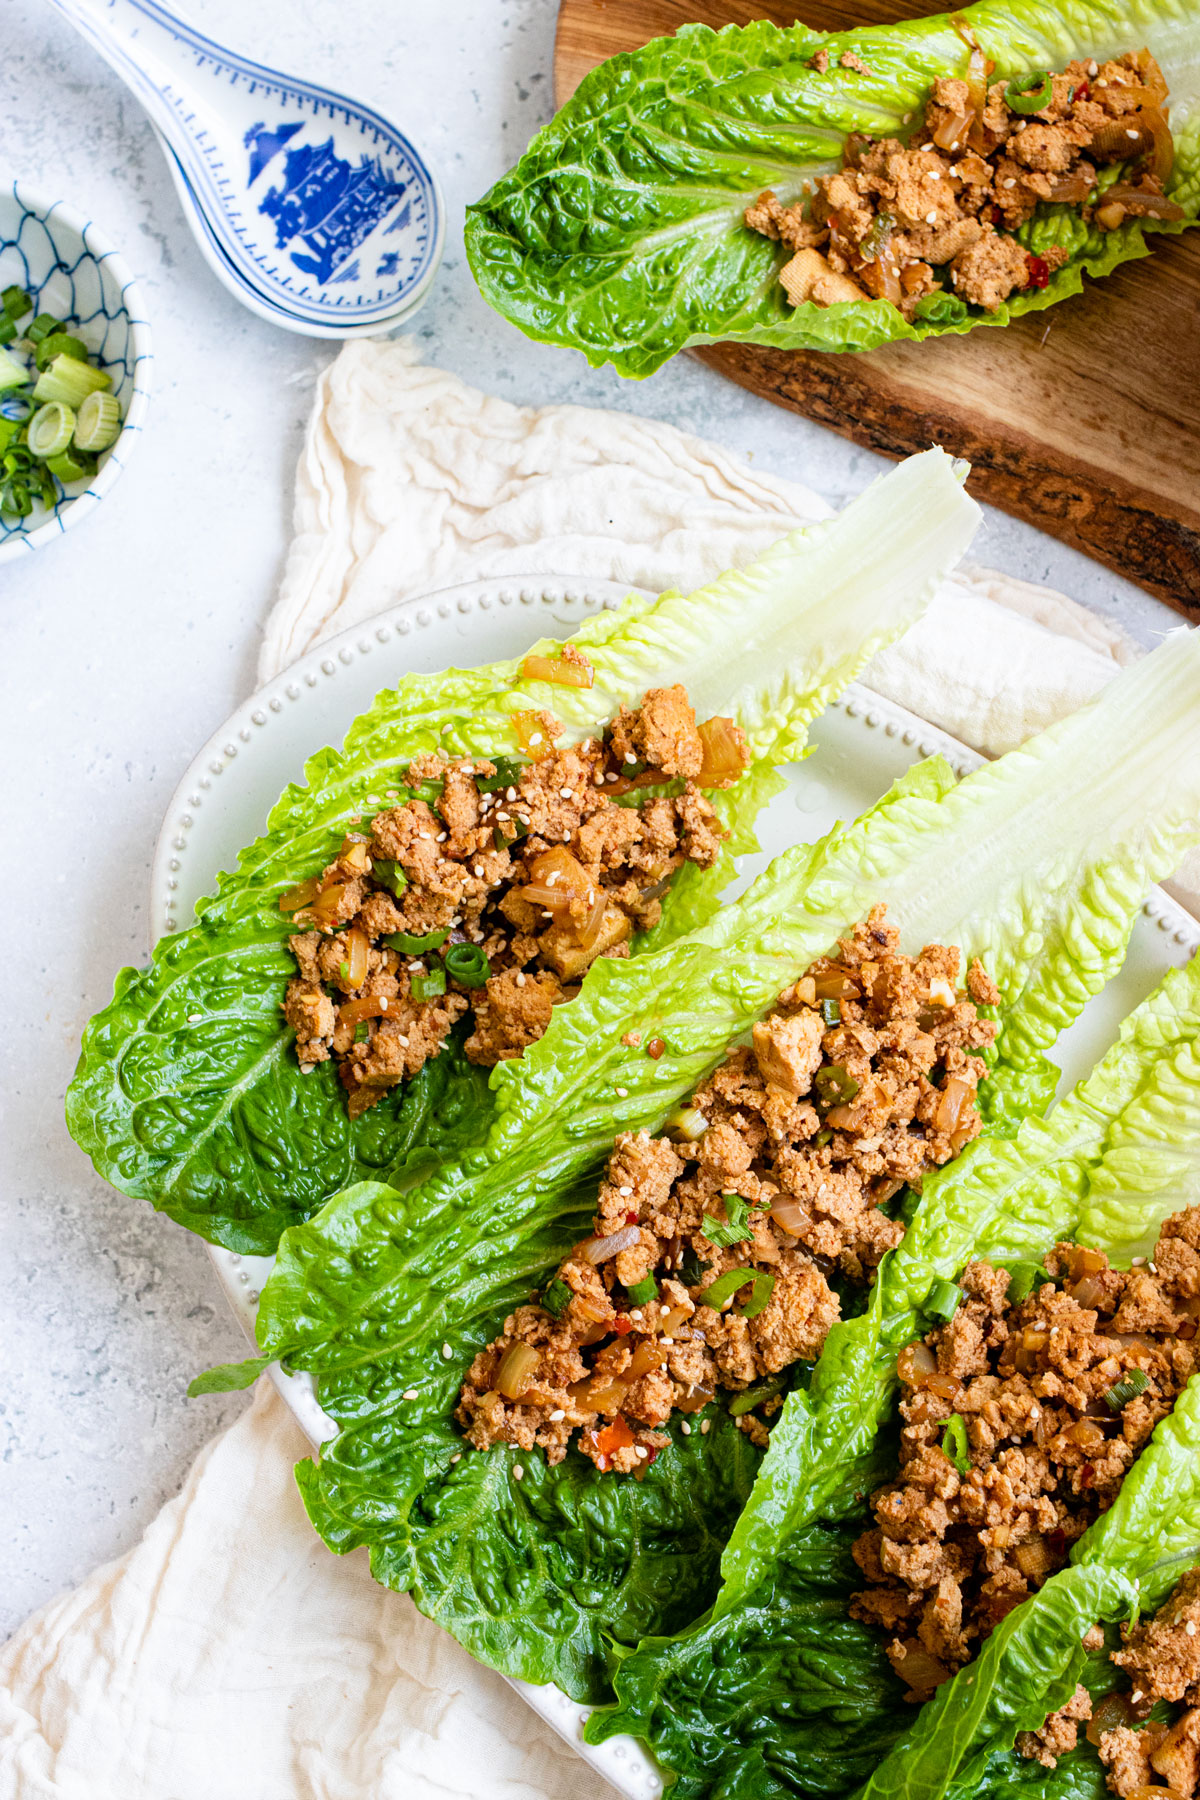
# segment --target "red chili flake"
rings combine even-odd
[[[992,224],[997,227],[1001,225],[1003,221],[1003,213],[999,206],[993,205],[990,209],[990,219]]]
[[[617,1336],[625,1336],[634,1329],[634,1322],[628,1314],[621,1313],[616,1315],[613,1328]]]
[[[1089,100],[1090,95],[1090,88],[1089,83],[1085,82],[1074,90],[1072,97],[1073,102]]]
[[[639,1222],[639,1213],[635,1210],[630,1210],[625,1216],[625,1221],[626,1225],[633,1225]]]
[[[1046,1534],[1045,1541],[1048,1548],[1057,1556],[1066,1554],[1067,1542],[1065,1533],[1061,1528],[1057,1528]]]
[[[665,1041],[658,1037],[650,1039],[646,1047],[648,1056],[654,1060],[660,1059],[664,1053],[666,1048]]]
[[[1094,1465],[1085,1462],[1080,1471],[1080,1484],[1083,1489],[1090,1489],[1094,1483],[1095,1473]]]
[[[1048,285],[1050,277],[1050,270],[1046,261],[1039,256],[1027,252],[1026,257],[1029,275],[1027,285],[1039,289],[1045,289]]]

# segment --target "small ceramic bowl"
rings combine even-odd
[[[123,260],[91,222],[64,203],[45,201],[17,182],[0,187],[0,289],[15,283],[33,294],[38,312],[51,312],[67,321],[111,377],[124,422],[115,443],[100,456],[97,472],[86,485],[79,483],[60,491],[60,499],[52,511],[39,507],[25,520],[0,513],[0,564],[52,542],[91,513],[118,478],[142,432],[149,400],[152,361],[151,336],[138,288]]]

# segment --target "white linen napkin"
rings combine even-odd
[[[613,1792],[497,1676],[482,1668],[408,1602],[371,1582],[364,1552],[335,1559],[311,1533],[291,1475],[308,1444],[270,1383],[261,1383],[252,1406],[200,1456],[181,1494],[164,1508],[134,1549],[31,1618],[0,1651],[0,1800],[565,1800],[613,1800]],[[264,681],[316,642],[404,599],[474,577],[548,574],[609,577],[651,590],[693,587],[829,509],[805,487],[753,472],[741,459],[665,424],[579,407],[517,408],[422,364],[408,341],[348,344],[321,378],[298,474],[294,542],[259,660]],[[1119,634],[1067,597],[965,564],[943,587],[925,621],[870,666],[869,684],[993,756],[1081,704],[1137,652]],[[1184,895],[1200,913],[1200,858],[1193,858]]]

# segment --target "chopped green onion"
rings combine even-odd
[[[411,994],[414,999],[420,1002],[444,995],[446,991],[446,977],[443,969],[437,968],[424,975],[415,975],[411,977]]]
[[[827,1107],[849,1103],[858,1094],[860,1084],[849,1073],[843,1063],[833,1063],[820,1068],[816,1075],[814,1084],[817,1090],[818,1101]]]
[[[682,1106],[670,1115],[664,1128],[665,1134],[679,1141],[696,1142],[703,1137],[708,1128],[708,1120],[693,1106]]]
[[[443,779],[431,779],[414,785],[405,781],[406,798],[420,800],[429,806],[434,807],[443,794],[445,784]]]
[[[922,1309],[926,1316],[940,1323],[947,1323],[954,1317],[962,1298],[962,1291],[956,1283],[940,1277],[931,1286],[923,1303]]]
[[[408,954],[420,954],[438,947],[444,943],[449,934],[449,927],[420,936],[405,932],[397,932],[384,937],[383,942],[393,949]],[[373,866],[376,872],[380,865],[377,860]]]
[[[32,343],[36,345],[52,334],[65,329],[65,322],[52,314],[44,313],[38,315],[25,333],[25,337]]]
[[[705,1304],[718,1311],[740,1288],[757,1278],[754,1269],[738,1267],[727,1271],[715,1279],[697,1298],[697,1304]]]
[[[1053,98],[1053,75],[1048,72],[1036,72],[1010,81],[1006,84],[1004,100],[1009,109],[1023,115],[1029,116],[1038,113],[1050,104]]]
[[[1129,1370],[1126,1376],[1115,1384],[1102,1396],[1113,1413],[1120,1412],[1127,1403],[1144,1392],[1148,1384],[1148,1377],[1142,1369],[1136,1367]]]
[[[0,393],[27,385],[30,378],[28,368],[0,347]]]
[[[373,858],[371,872],[374,879],[398,899],[409,886],[408,878],[401,866],[395,859]]]
[[[113,395],[97,391],[87,396],[79,408],[74,441],[78,450],[95,453],[104,450],[115,441],[121,430],[121,417],[119,403]]]
[[[76,423],[76,415],[70,408],[59,402],[53,402],[41,407],[28,423],[27,440],[31,452],[38,457],[48,461],[70,446]]]
[[[4,452],[23,429],[23,422],[18,420],[10,419],[0,415],[0,453]]]
[[[6,344],[13,341],[18,335],[18,328],[7,314],[0,312],[0,345]]]
[[[957,1413],[953,1413],[947,1423],[941,1446],[943,1452],[954,1465],[961,1476],[965,1476],[970,1472],[972,1464],[965,1420]]]
[[[827,1145],[832,1141],[833,1135],[832,1129],[828,1127],[823,1127],[815,1136],[814,1142],[817,1147],[823,1147]]]
[[[4,288],[0,295],[0,305],[11,321],[17,321],[33,310],[34,304],[32,297],[23,289],[15,285],[11,285]]]
[[[841,1021],[841,1010],[839,1001],[835,999],[826,999],[821,1002],[821,1010],[823,1019],[826,1026],[830,1027],[838,1025]]]
[[[489,959],[479,945],[469,944],[456,944],[443,953],[443,961],[448,975],[461,985],[470,988],[478,988],[485,984],[491,972]]]
[[[360,1021],[356,1026],[354,1040],[355,1044],[369,1041],[370,1034],[369,1029],[365,1021]]]
[[[1035,1287],[1053,1280],[1041,1265],[1030,1261],[1018,1260],[1008,1266],[1010,1277],[1006,1300],[1013,1304],[1023,1301]]]
[[[783,1390],[784,1380],[782,1376],[744,1390],[731,1401],[728,1410],[731,1417],[736,1418],[742,1416],[763,1402],[776,1396]]]
[[[678,1275],[688,1288],[697,1286],[712,1267],[712,1263],[701,1261],[694,1249],[689,1246],[684,1252],[678,1266]]]
[[[701,1228],[705,1237],[716,1246],[727,1248],[738,1242],[752,1238],[753,1234],[748,1224],[750,1208],[747,1202],[738,1194],[723,1194],[722,1198],[726,1209],[727,1221],[720,1221],[708,1215],[704,1215]]]
[[[493,841],[497,850],[506,849],[521,838],[529,834],[529,826],[525,821],[511,817],[501,825],[496,825],[493,830]]]
[[[492,776],[475,778],[477,790],[481,793],[492,793],[518,784],[526,765],[514,759],[506,757],[494,757],[486,759],[494,764],[495,772]]]
[[[644,1279],[632,1285],[627,1285],[626,1290],[630,1299],[638,1306],[644,1305],[655,1299],[658,1293],[658,1287],[655,1278],[651,1275],[647,1275]]]
[[[94,457],[87,456],[71,448],[45,459],[47,469],[62,482],[68,484],[91,478],[95,474],[97,465]]]
[[[561,1319],[569,1307],[572,1297],[572,1291],[561,1277],[555,1277],[543,1291],[540,1297],[540,1305],[556,1319]]]
[[[112,379],[107,373],[69,355],[60,353],[54,357],[41,373],[34,388],[34,399],[40,402],[60,401],[77,410],[89,393],[112,388]]]
[[[62,354],[83,362],[89,362],[89,352],[87,346],[77,337],[64,331],[52,333],[36,346],[35,357],[36,368],[40,371],[46,368],[56,355]]]
[[[769,1303],[774,1289],[776,1278],[773,1274],[759,1273],[755,1275],[750,1299],[739,1308],[735,1309],[746,1319],[751,1319],[759,1315]]]
[[[343,980],[348,980],[350,975],[350,965],[347,960],[343,960],[339,966],[339,974]]]

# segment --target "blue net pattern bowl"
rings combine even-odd
[[[0,564],[42,547],[88,516],[117,480],[143,430],[149,399],[153,358],[150,331],[138,289],[126,264],[91,221],[63,203],[44,201],[17,182],[0,186],[0,288],[16,283],[33,294],[38,312],[51,312],[67,321],[111,377],[124,422],[117,440],[100,458],[96,475],[87,483],[59,489],[59,499],[52,511],[38,506],[26,520],[0,513]]]

